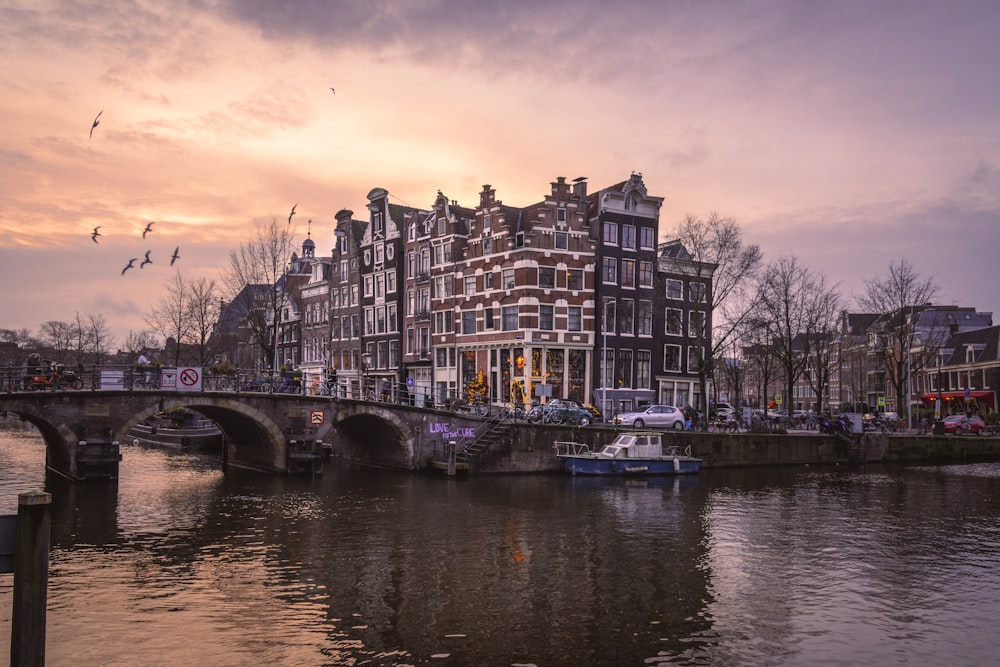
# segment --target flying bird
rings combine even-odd
[[[144,268],[145,265],[153,263],[151,259],[150,260],[150,255],[151,251],[147,250],[145,254],[145,259],[141,262],[140,267],[140,268]]]
[[[330,89],[335,95],[335,89],[332,87]]]
[[[179,247],[180,246],[176,247],[171,258],[170,265],[172,266],[176,260],[180,258],[179,253],[178,255]]]
[[[146,234],[152,231],[152,228],[155,223],[156,222],[152,221],[146,224],[145,228],[142,233],[142,238],[144,239],[146,238]]]
[[[296,211],[297,203],[292,207],[292,208],[290,213],[288,217],[288,224],[290,224],[293,216],[294,216]]]
[[[95,128],[99,125],[99,119],[103,111],[102,109],[97,115],[93,121],[92,126],[90,130],[90,138],[92,138],[93,132]]]
[[[131,258],[128,263],[122,270],[121,275],[124,275],[127,270],[134,267],[134,263],[139,258]]]
[[[102,235],[97,231],[100,229],[100,226],[96,226],[93,231],[91,235],[91,237],[94,243],[98,243],[97,238],[97,237]]]

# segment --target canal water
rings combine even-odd
[[[48,666],[329,665],[725,665],[993,665],[1000,650],[996,613],[1000,584],[1000,465],[708,470],[693,478],[621,481],[539,475],[451,480],[384,471],[334,470],[320,478],[281,478],[245,473],[223,474],[214,458],[126,447],[118,482],[68,483],[44,471],[44,446],[37,434],[0,431],[0,514],[16,513],[17,493],[45,488],[54,495],[46,654]],[[10,643],[12,574],[0,578],[0,637]]]

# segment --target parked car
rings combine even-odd
[[[674,406],[653,404],[648,406],[642,410],[622,413],[615,417],[615,425],[629,426],[637,428],[652,427],[661,427],[681,430],[685,429],[685,417],[681,409]]]
[[[568,423],[586,426],[600,419],[600,412],[592,406],[584,406],[575,400],[567,399],[551,399],[546,403],[533,406],[526,414],[527,421],[534,423],[544,422],[557,424]]]
[[[986,433],[986,426],[984,420],[976,414],[969,417],[962,415],[950,415],[944,419],[944,427],[945,433],[958,434],[970,434],[977,435]]]

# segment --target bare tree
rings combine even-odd
[[[136,358],[141,351],[149,346],[150,333],[144,330],[137,332],[129,330],[123,343],[124,348],[132,356]]]
[[[811,354],[810,343],[812,334],[819,328],[820,314],[826,311],[817,304],[828,298],[829,291],[823,275],[814,273],[804,266],[794,257],[781,257],[766,268],[761,281],[760,306],[778,363],[784,372],[786,385],[784,404],[791,415],[794,384],[808,365]]]
[[[191,329],[189,310],[189,301],[186,284],[182,275],[178,270],[167,284],[165,293],[145,317],[146,324],[157,334],[163,337],[165,341],[172,338],[175,342],[173,365],[180,365],[180,356],[181,344],[187,337]]]
[[[73,338],[71,325],[65,322],[50,320],[41,325],[39,331],[40,342],[44,345],[50,347],[58,360],[65,360],[73,346]]]
[[[96,365],[100,365],[105,357],[109,354],[114,341],[114,338],[103,314],[89,314],[86,323],[86,336],[91,354],[93,355],[93,360]]]
[[[196,348],[198,353],[198,364],[207,365],[215,351],[210,348],[210,341],[215,326],[219,319],[221,307],[216,281],[204,277],[188,283],[188,311],[190,322],[188,342]]]
[[[944,341],[945,327],[932,334],[933,340],[923,340],[923,354],[913,355],[911,350],[915,311],[925,309],[938,294],[939,286],[935,278],[921,276],[905,258],[891,263],[887,275],[866,280],[864,293],[856,297],[859,305],[867,311],[881,316],[875,327],[878,332],[876,351],[883,355],[886,378],[895,393],[897,414],[903,415],[910,399],[907,390],[912,373],[921,370],[937,353],[937,349]]]
[[[287,264],[292,252],[292,230],[283,222],[271,217],[270,221],[257,219],[255,235],[230,253],[230,267],[225,277],[226,288],[231,300],[230,307],[247,326],[266,360],[270,363],[274,360],[276,343],[275,336],[279,323],[280,310],[284,301],[283,280]]]
[[[745,245],[742,240],[742,231],[734,218],[721,216],[713,211],[706,220],[688,213],[675,230],[676,238],[691,257],[695,279],[711,280],[710,307],[711,317],[692,321],[701,330],[696,332],[708,351],[707,357],[699,359],[698,369],[700,393],[704,404],[698,408],[707,416],[707,380],[712,370],[713,361],[728,347],[753,309],[753,299],[758,293],[753,290],[754,278],[762,266],[763,256],[757,245]]]
[[[821,289],[813,303],[816,310],[813,329],[805,332],[806,346],[809,351],[808,365],[805,370],[805,377],[815,396],[814,406],[817,412],[823,410],[829,389],[834,347],[838,332],[841,297],[838,286],[834,286],[828,290]]]
[[[78,365],[84,364],[88,350],[88,339],[87,335],[88,325],[86,318],[82,316],[79,312],[75,312],[73,320],[69,324],[72,341],[72,349],[76,356],[75,363]]]

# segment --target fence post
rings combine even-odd
[[[14,563],[13,598],[10,662],[12,667],[36,666],[45,664],[45,648],[47,593],[51,518],[51,493],[36,491],[19,494]]]

